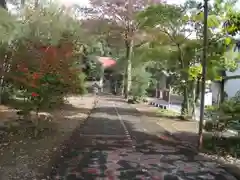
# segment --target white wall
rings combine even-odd
[[[212,94],[212,99],[214,102],[218,102],[219,95],[220,91],[220,84],[215,82],[212,82],[211,85],[210,90],[211,88]]]
[[[225,86],[225,90],[228,95],[229,98],[233,97],[240,89],[240,79],[231,79],[227,81],[226,80]],[[228,76],[231,76],[240,75],[240,68],[239,68],[234,72],[226,72],[227,77]]]
[[[228,97],[229,98],[234,97],[237,92],[240,91],[240,79],[231,79],[226,81],[224,87],[224,91],[227,93]],[[213,101],[217,102],[218,98],[219,98],[220,88],[220,84],[218,83],[212,82],[211,84],[211,88]],[[234,72],[226,72],[227,77],[228,76],[231,76],[240,75],[240,68]]]
[[[161,75],[159,81],[159,88],[161,89],[165,89],[166,87],[166,83],[167,77],[165,75]]]

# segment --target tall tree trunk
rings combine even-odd
[[[2,102],[2,96],[4,89],[4,80],[5,64],[5,59],[0,59],[0,62],[2,62],[2,64],[0,64],[0,105]],[[1,7],[7,10],[6,0],[0,0],[0,7]]]
[[[129,95],[131,90],[132,80],[132,64],[131,59],[128,59],[127,74],[127,97],[126,97],[127,99]]]
[[[124,74],[126,74],[125,70],[122,76],[122,87],[121,92],[123,97],[125,95],[125,91],[126,87],[125,89],[126,85],[125,87],[126,81],[126,75]]]
[[[128,83],[127,78],[128,80],[127,70],[127,66],[125,67],[124,78],[124,83],[123,81],[124,85],[123,91],[124,95],[124,99],[125,97],[127,100],[128,96],[128,90],[127,92],[128,87]]]
[[[197,78],[196,88],[196,92],[195,95],[196,93],[195,100],[195,105],[198,101],[200,96],[200,78]]]
[[[192,115],[191,113],[192,119],[196,120],[196,100],[195,102],[196,98],[196,95],[197,81],[196,79],[193,80],[192,93],[192,97],[191,101],[192,105]]]
[[[21,8],[24,8],[25,4],[25,0],[21,0]]]
[[[39,7],[39,0],[35,0],[34,3],[34,7],[37,8]]]
[[[0,7],[5,8],[3,9],[7,9],[6,2],[6,0],[0,0]]]
[[[4,88],[4,81],[5,67],[5,60],[4,59],[0,59],[0,104],[2,104],[2,99]]]
[[[181,46],[180,44],[177,44],[178,50],[178,60],[180,64],[180,68],[182,69],[181,76],[183,80],[185,80],[183,87],[183,101],[181,105],[181,116],[183,116],[188,115],[189,111],[189,102],[188,85],[188,76],[189,76],[187,72],[186,71],[182,71],[187,67],[189,67],[189,64],[187,64],[184,62],[182,53]]]
[[[0,104],[2,104],[3,103],[2,99],[3,99],[4,85],[4,76],[1,76],[0,79]]]
[[[160,98],[160,94],[159,93],[160,85],[158,77],[156,80],[156,92],[155,96],[156,98]]]
[[[188,115],[189,111],[189,95],[188,97],[189,93],[188,95],[188,89],[187,85],[185,85],[183,91],[183,101],[181,107],[181,115],[183,116]]]
[[[133,22],[134,18],[133,9],[134,9],[133,0],[128,0],[127,10],[127,24],[125,34],[125,38],[126,56],[127,61],[126,74],[126,83],[125,98],[127,99],[129,95],[131,89],[132,81],[132,62],[133,44],[133,37],[134,29]]]
[[[5,73],[9,72],[10,68],[10,64],[8,64],[8,60],[7,58],[9,57],[5,57],[2,64],[0,66],[0,71],[1,69],[0,74],[0,104],[2,104],[2,101],[4,93],[6,83],[5,80]]]
[[[185,72],[182,72],[182,77],[185,81],[183,87],[183,100],[181,108],[181,115],[184,116],[189,115],[189,87],[190,83],[189,85],[190,82],[188,80],[188,76],[189,76],[187,72],[183,71]]]
[[[125,90],[124,95],[127,100],[128,97],[131,89],[132,79],[132,61],[131,63],[132,57],[133,45],[133,41],[131,38],[130,40],[126,40],[125,45],[126,43],[126,57],[127,61],[125,74]]]
[[[224,92],[225,86],[225,81],[223,78],[220,82],[220,103],[223,103],[225,98],[225,90]]]

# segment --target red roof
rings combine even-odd
[[[98,57],[98,60],[102,65],[105,69],[106,68],[114,66],[116,63],[116,61],[110,57]]]

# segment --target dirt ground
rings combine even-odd
[[[43,125],[47,126],[51,126],[52,131],[50,131],[39,138],[34,138],[32,134],[12,134],[10,133],[4,135],[0,128],[0,179],[3,180],[7,180],[20,179],[18,180],[30,179],[32,180],[39,176],[44,170],[48,168],[49,162],[54,153],[61,151],[60,146],[64,141],[70,137],[72,133],[87,117],[90,111],[94,106],[95,101],[95,97],[88,95],[90,96],[76,97],[67,97],[68,104],[67,102],[61,109],[55,110],[52,112],[40,112],[41,116],[46,117],[47,120],[43,121]],[[5,106],[0,106],[0,127],[4,124],[4,121],[10,121],[15,120],[19,117],[16,114],[16,110],[11,109]]]

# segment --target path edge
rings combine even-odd
[[[196,146],[192,145],[194,144],[188,143],[182,140],[175,135],[173,134],[168,130],[162,126],[161,126],[164,130],[166,134],[167,135],[171,137],[177,141],[189,150],[193,152],[208,158],[210,158],[211,157],[207,157],[206,154],[203,153],[198,151],[196,147]],[[219,160],[214,160],[218,162],[220,167],[225,170],[237,179],[239,179],[240,180],[240,168],[235,165],[224,162]],[[144,115],[138,108],[131,104],[129,104],[132,108],[136,109],[141,115],[141,116],[145,116]]]
[[[37,178],[37,179],[46,180],[51,179],[51,173],[56,165],[58,161],[61,157],[62,156],[70,151],[71,145],[74,144],[74,139],[73,137],[77,136],[80,132],[80,127],[81,127],[87,122],[90,117],[90,116],[95,108],[98,102],[98,97],[94,97],[93,105],[91,109],[86,113],[87,115],[85,119],[79,123],[77,127],[73,130],[70,136],[61,143],[60,142],[59,148],[55,152],[51,158],[51,159],[48,164],[47,168],[44,168],[40,174]]]

